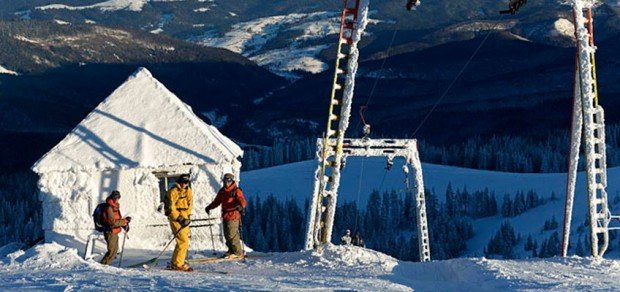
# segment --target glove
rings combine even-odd
[[[207,206],[205,209],[205,213],[206,211],[207,215],[210,215],[210,212],[211,208],[210,210]]]
[[[184,217],[179,217],[177,220],[183,228],[184,227],[185,227],[189,225],[191,221],[189,220],[191,219],[183,218]]]
[[[131,221],[133,219],[129,216],[128,215],[125,219],[128,225]]]
[[[129,232],[130,228],[130,226],[128,225],[124,226],[123,229],[127,232]]]

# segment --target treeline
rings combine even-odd
[[[472,220],[492,216],[512,217],[545,203],[546,200],[541,198],[535,191],[521,192],[511,195],[506,195],[500,211],[495,193],[487,189],[471,192],[464,188],[455,190],[450,183],[443,194],[444,199],[440,201],[435,191],[426,190],[426,206],[432,259],[446,259],[458,257],[467,249],[466,241],[474,236]],[[354,234],[359,232],[367,247],[390,255],[402,260],[419,261],[415,203],[413,195],[394,191],[380,193],[375,190],[370,194],[365,206],[361,207],[355,202],[347,202],[338,206],[335,215],[332,243],[340,244],[340,238],[347,228]],[[304,245],[308,207],[309,203],[307,199],[302,209],[294,199],[280,200],[273,196],[263,199],[250,197],[243,223],[243,238],[254,250],[270,252],[293,251],[302,249]],[[513,249],[521,240],[520,235],[515,234],[511,226],[502,225],[501,234],[493,236],[484,252],[491,257],[495,254],[510,258],[514,258]],[[545,228],[557,228],[558,222],[554,218],[545,224]],[[553,242],[547,246],[555,246]]]
[[[307,211],[303,211],[293,199],[283,200],[278,200],[272,194],[263,201],[258,197],[249,199],[245,214],[242,221],[243,227],[242,237],[246,244],[259,251],[268,252],[297,251],[302,249],[305,237],[306,217]]]
[[[430,163],[457,166],[469,168],[512,172],[543,173],[566,172],[568,152],[570,144],[570,134],[568,130],[559,130],[551,133],[543,138],[529,137],[495,136],[489,138],[473,137],[458,145],[443,146],[429,145],[423,141],[419,144],[421,160]],[[607,163],[609,167],[620,165],[620,124],[606,126]]]
[[[284,164],[306,160],[314,159],[316,155],[316,138],[296,139],[281,139],[279,138],[274,140],[272,146],[247,145],[243,146],[244,154],[242,165],[242,170],[248,170],[264,168]]]
[[[381,193],[373,191],[364,207],[359,207],[356,202],[348,202],[337,206],[332,239],[335,244],[340,244],[340,238],[346,229],[351,229],[354,233],[359,232],[365,241],[366,247],[377,250],[404,260],[419,260],[415,202],[412,194],[398,193],[394,191]],[[452,203],[440,203],[434,191],[426,191],[426,206],[430,232],[431,256],[435,259],[445,259],[457,257],[467,248],[466,243],[473,235],[472,219],[497,215],[498,209],[494,193],[487,190],[472,192],[458,189],[454,192],[450,185],[444,194]],[[294,200],[279,200],[272,196],[263,201],[259,198],[250,198],[243,224],[244,238],[249,245],[260,251],[292,251],[301,249],[304,245],[308,200],[301,209]]]
[[[34,173],[28,172],[5,175],[0,175],[0,247],[12,242],[23,243],[29,245],[33,244],[43,237],[42,227],[41,204],[38,199],[37,177]]]
[[[419,147],[420,155],[422,162],[478,169],[525,173],[554,173],[567,171],[567,159],[570,141],[570,133],[566,130],[557,130],[542,138],[530,137],[496,136],[484,138],[475,136],[460,144],[450,145],[432,145],[420,140]],[[248,170],[262,168],[305,160],[314,159],[316,154],[316,137],[301,139],[290,139],[280,138],[275,140],[271,146],[264,146],[248,145],[244,147],[245,153],[243,161],[243,170]],[[620,165],[620,124],[606,126],[607,162],[609,167]]]

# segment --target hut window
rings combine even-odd
[[[158,178],[159,182],[159,188],[160,202],[163,202],[165,197],[168,190],[174,186],[176,180],[181,174],[174,173],[174,174],[166,172],[154,172],[153,174]]]

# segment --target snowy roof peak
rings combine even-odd
[[[129,80],[135,78],[144,78],[153,77],[151,73],[147,68],[143,67],[140,67],[134,71],[130,76],[128,79]]]
[[[232,141],[220,133],[216,128],[205,123],[193,113],[191,107],[184,103],[155,78],[146,68],[139,68],[129,78],[101,103],[56,146],[35,163],[32,169],[38,173],[54,171],[65,171],[74,169],[89,170],[115,169],[145,167],[152,168],[186,164],[206,164],[228,162],[243,154],[242,150]]]

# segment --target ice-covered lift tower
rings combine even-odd
[[[609,241],[609,230],[620,229],[620,227],[609,227],[613,219],[620,220],[620,216],[612,216],[608,208],[606,153],[605,137],[604,114],[603,108],[598,104],[598,97],[595,62],[595,49],[593,35],[593,21],[591,9],[595,2],[594,0],[569,0],[573,7],[575,31],[577,44],[577,62],[575,75],[574,98],[571,132],[571,143],[567,184],[562,250],[562,257],[567,255],[577,172],[579,155],[582,139],[585,144],[583,148],[585,157],[586,187],[588,195],[589,220],[591,247],[591,255],[595,257],[602,257],[607,249]]]
[[[344,139],[349,122],[359,53],[357,46],[367,23],[369,0],[343,0],[344,6],[342,12],[336,62],[327,123],[327,130],[323,139],[318,139],[317,158],[319,163],[315,175],[315,180],[312,203],[310,204],[305,249],[320,248],[321,244],[329,242],[331,238],[340,180],[340,172],[347,156],[387,156],[389,163],[393,157],[399,156],[405,158],[406,163],[403,167],[408,183],[409,167],[412,167],[415,184],[415,193],[420,261],[430,261],[430,252],[421,164],[419,158],[416,141],[412,139],[390,139],[374,140],[366,138],[362,139]]]

